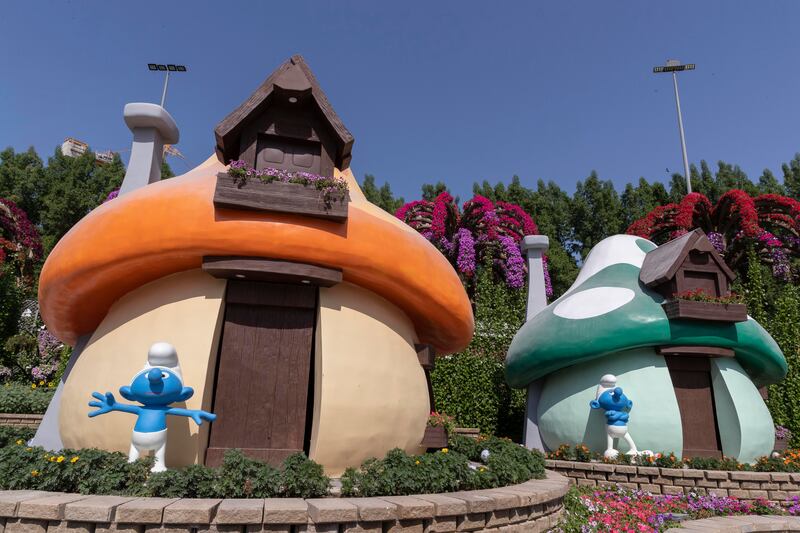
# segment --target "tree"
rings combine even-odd
[[[379,189],[375,184],[375,180],[374,176],[370,174],[366,174],[362,183],[361,188],[367,200],[393,215],[405,203],[402,197],[396,198],[392,192],[389,184],[386,181]]]
[[[29,219],[36,225],[40,220],[42,201],[48,190],[48,183],[44,178],[44,171],[43,162],[32,147],[24,152],[16,153],[11,147],[0,152],[0,197],[13,201],[19,208],[26,212]]]
[[[443,182],[439,181],[435,185],[427,184],[423,184],[421,188],[422,190],[422,196],[423,200],[432,201],[437,197],[443,192],[450,192],[446,185]],[[456,196],[456,202],[458,202],[458,198]]]
[[[101,165],[97,164],[94,153],[89,151],[78,157],[66,157],[57,147],[53,156],[48,159],[48,164],[45,170],[45,178],[50,184],[49,190],[44,199],[44,213],[42,218],[44,249],[48,252],[69,229],[105,199],[109,192],[121,185],[125,169],[117,153],[112,162]]]
[[[635,186],[629,183],[626,187],[621,197],[621,203],[624,223],[627,227],[636,220],[644,216],[657,206],[667,203],[669,198],[663,184],[657,182],[651,186],[644,177],[640,177],[638,184]]]
[[[796,153],[791,161],[782,165],[782,169],[784,180],[784,185],[789,196],[800,201],[800,153]]]
[[[770,194],[785,195],[786,191],[785,187],[777,179],[769,169],[765,169],[759,179],[757,189],[760,194]]]
[[[584,258],[595,245],[608,236],[622,232],[625,228],[621,202],[611,180],[604,181],[600,180],[596,172],[594,170],[585,181],[577,183],[576,191],[573,197],[571,218],[573,230],[573,240],[569,243],[570,251],[575,255]]]
[[[161,179],[168,179],[174,177],[175,175],[173,171],[168,163],[165,158],[162,163],[161,168]],[[115,157],[118,158],[118,154],[115,154]]]

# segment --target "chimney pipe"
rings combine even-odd
[[[176,144],[179,139],[179,130],[174,120],[168,112],[160,105],[148,103],[130,103],[125,105],[124,112],[124,121],[133,133],[133,141],[131,154],[127,169],[119,194],[120,196],[131,191],[155,182],[160,181],[164,144]]]
[[[544,254],[549,246],[549,240],[547,236],[537,235],[524,236],[521,247],[528,260],[528,271],[529,277],[528,298],[526,314],[526,321],[530,320],[547,306],[547,300],[544,273]],[[526,405],[526,419],[524,433],[524,443],[527,448],[532,449],[546,450],[538,428],[538,404],[540,399],[543,380],[539,379],[529,384]]]

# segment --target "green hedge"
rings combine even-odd
[[[8,383],[0,387],[0,413],[43,414],[46,410],[55,392],[55,388],[42,388],[38,387],[34,389],[27,385]]]
[[[301,497],[308,498],[327,496],[330,480],[324,475],[322,467],[301,454],[294,454],[286,459],[280,469],[246,457],[238,450],[227,451],[221,468],[210,468],[200,465],[158,473],[150,473],[153,458],[142,459],[128,464],[127,455],[95,449],[68,450],[52,453],[38,447],[30,447],[21,439],[0,449],[0,490],[39,490],[88,494],[119,494],[136,496],[223,498]]]
[[[478,427],[482,433],[505,436],[520,441],[525,413],[525,391],[512,389],[505,383],[503,363],[495,358],[465,352],[437,359],[436,368],[430,373],[437,411],[446,413],[455,417],[461,427]]]
[[[364,462],[359,469],[348,468],[342,476],[342,495],[362,497],[435,493],[502,487],[545,476],[544,457],[539,451],[531,451],[508,440],[493,437],[477,440],[455,435],[451,440],[450,448],[417,456],[409,455],[399,449],[392,450],[382,459],[370,459]],[[484,449],[490,452],[486,460],[482,461],[481,454]]]

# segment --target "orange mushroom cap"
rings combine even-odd
[[[149,185],[99,206],[71,229],[51,252],[41,272],[39,294],[42,318],[52,332],[63,341],[74,345],[79,336],[95,331],[114,302],[133,289],[170,274],[201,267],[204,256],[254,256],[310,263],[342,270],[344,280],[375,292],[401,308],[412,321],[421,342],[433,345],[442,354],[463,349],[470,341],[475,327],[470,303],[456,272],[436,248],[415,231],[365,200],[348,169],[343,175],[350,184],[352,198],[346,223],[278,213],[215,209],[213,199],[217,173],[226,168],[213,157],[185,175]]]

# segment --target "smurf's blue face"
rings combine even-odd
[[[628,409],[632,406],[632,402],[624,394],[620,387],[616,387],[616,388],[604,391],[597,400],[593,400],[590,405],[594,408],[601,408],[607,411],[611,410],[616,411],[622,411]]]
[[[124,398],[150,406],[167,405],[174,402],[184,401],[192,396],[193,390],[189,387],[184,387],[180,378],[172,371],[161,368],[153,368],[137,375],[133,380],[130,386],[120,388],[120,393]]]

